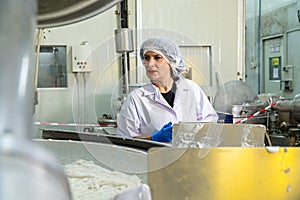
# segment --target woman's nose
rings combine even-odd
[[[148,65],[154,65],[155,63],[155,59],[152,57],[150,57],[147,62],[148,62]]]

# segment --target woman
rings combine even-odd
[[[146,75],[151,81],[140,88],[133,91],[129,94],[121,109],[118,119],[117,135],[121,136],[148,139],[161,142],[170,142],[172,139],[172,124],[177,123],[180,121],[191,122],[199,121],[200,122],[217,122],[218,117],[214,109],[204,93],[196,83],[188,79],[184,79],[181,75],[185,68],[179,48],[176,44],[167,38],[156,37],[148,39],[142,43],[140,51],[140,56],[146,71]]]

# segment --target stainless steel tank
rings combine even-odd
[[[50,0],[38,0],[38,8],[39,6],[37,21],[38,19],[38,26],[42,28],[47,27],[61,26],[63,25],[70,24],[84,20],[99,14],[105,11],[113,6],[123,0],[94,0],[90,1],[84,0],[60,0],[59,2]]]
[[[83,159],[94,162],[99,165],[103,167],[111,170],[115,170],[126,173],[131,174],[135,174],[141,177],[145,182],[146,180],[145,172],[147,174],[147,151],[141,150],[134,148],[111,144],[100,143],[92,142],[75,141],[67,140],[51,140],[35,139],[34,142],[40,145],[54,153],[59,159],[61,164],[67,164],[73,162],[78,159]]]
[[[76,141],[68,140],[48,140],[38,139],[34,141],[35,143],[42,146],[46,149],[54,153],[59,159],[61,164],[65,165],[73,163],[79,160],[84,160],[88,162],[92,161],[97,165],[107,170],[120,172],[126,174],[130,176],[136,176],[140,179],[141,183],[140,187],[148,183],[147,175],[148,163],[147,158],[148,154],[147,151],[134,148],[111,144],[104,143]],[[77,196],[77,192],[72,190],[75,188],[71,185],[71,194]],[[105,194],[105,189],[102,195],[110,195],[109,193]],[[104,174],[103,177],[108,176]],[[120,192],[119,195],[124,194]],[[82,187],[86,187],[83,184]]]
[[[258,99],[258,95],[252,90],[250,86],[245,83],[245,82],[237,80],[233,80],[233,81],[226,82],[223,86],[219,88],[214,98],[214,100],[213,105],[216,111],[227,113],[231,113],[232,109],[232,105],[240,105],[244,103],[251,102],[253,102]]]
[[[295,96],[292,103],[292,108],[293,106],[292,110],[292,113],[294,117],[297,121],[299,124],[300,122],[300,94],[299,94],[295,95]]]

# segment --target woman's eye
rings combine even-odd
[[[150,57],[148,56],[144,56],[144,60],[149,61],[150,59]]]
[[[156,55],[158,56],[154,56],[155,61],[156,60],[158,60],[162,59],[162,56]]]
[[[159,61],[164,58],[160,55],[152,55],[154,56],[149,55],[145,55],[144,58],[145,61],[151,61],[149,60],[153,59],[157,61]]]

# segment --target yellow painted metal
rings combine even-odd
[[[203,200],[258,200],[262,199],[291,200],[300,200],[300,148],[294,147],[272,147],[271,151],[266,148],[249,148],[225,147],[223,148],[202,149],[196,148],[185,149],[165,148],[153,148],[149,150],[148,157],[148,183],[151,189],[153,199],[158,200],[162,199],[167,200]]]

